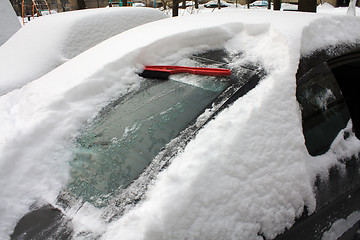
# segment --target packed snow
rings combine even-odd
[[[354,17],[255,10],[238,11],[230,10],[161,20],[136,27],[115,36],[89,49],[49,72],[54,66],[52,61],[48,63],[32,57],[33,62],[42,62],[39,72],[48,73],[23,82],[14,90],[13,76],[25,76],[28,70],[20,68],[16,71],[6,72],[1,78],[1,86],[8,86],[8,93],[0,97],[0,186],[0,239],[7,239],[20,219],[35,202],[47,202],[55,204],[57,195],[69,178],[69,167],[67,163],[71,158],[71,144],[81,128],[93,119],[100,110],[112,100],[138,87],[141,80],[136,74],[144,65],[174,63],[186,54],[211,49],[224,48],[234,55],[244,51],[243,58],[232,63],[234,68],[248,61],[258,62],[266,68],[268,75],[251,91],[222,112],[203,129],[159,176],[147,193],[146,200],[139,204],[121,218],[108,224],[102,221],[101,211],[88,204],[70,216],[74,219],[75,232],[90,230],[102,235],[103,239],[250,239],[272,238],[291,226],[306,206],[311,213],[315,208],[315,198],[312,186],[314,174],[334,164],[323,159],[321,166],[307,153],[301,128],[301,113],[295,97],[296,83],[295,78],[300,54],[307,54],[316,48],[324,48],[333,43],[356,43],[360,37],[359,19]],[[338,139],[330,154],[348,154],[360,148],[360,142],[355,138],[351,138],[353,148],[347,150],[342,147],[342,140]],[[61,37],[62,44],[49,46],[48,57],[58,57],[59,49],[50,49],[54,46],[72,46]],[[52,28],[51,18],[43,16],[43,27]],[[5,65],[4,59],[7,51],[0,49],[1,65]],[[24,31],[18,35],[25,37],[33,33]],[[32,56],[32,50],[28,48],[24,54]],[[345,34],[330,34],[340,29]],[[67,30],[79,31],[79,26]],[[317,27],[326,22],[326,28]],[[13,39],[23,40],[16,34]],[[332,37],[328,42],[323,36]],[[6,49],[14,47],[6,43]],[[318,36],[314,40],[314,31]],[[147,11],[138,9],[130,11]]]
[[[1,0],[0,3],[0,30],[1,28],[0,35],[0,46],[4,43],[14,34],[21,28],[21,26],[18,20],[15,12],[10,2],[10,1],[5,0]]]
[[[35,19],[26,24],[21,30],[0,48],[0,79],[8,79],[0,82],[0,95],[4,94],[40,77],[86,50],[105,40],[126,30],[148,22],[166,18],[166,15],[156,10],[148,8],[105,8],[101,9],[94,9],[83,11],[75,11],[49,15]]]

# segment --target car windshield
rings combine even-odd
[[[139,91],[130,94],[117,103],[116,106],[102,112],[98,118],[84,133],[77,141],[73,161],[71,161],[71,180],[67,187],[71,192],[85,200],[97,205],[102,205],[105,198],[113,193],[119,188],[124,188],[141,174],[144,169],[167,143],[174,138],[200,115],[209,104],[225,89],[229,86],[230,81],[221,81],[214,77],[193,77],[193,81],[187,77],[187,83],[174,80],[165,81],[145,79]]]
[[[233,69],[232,77],[220,77],[183,74],[171,75],[170,80],[148,79],[143,79],[138,90],[130,93],[104,108],[90,126],[85,129],[77,140],[73,152],[73,159],[71,163],[70,180],[65,189],[65,193],[62,197],[74,197],[91,203],[98,207],[108,206],[109,202],[119,198],[124,189],[128,190],[130,184],[134,185],[135,178],[139,181],[139,177],[150,164],[156,164],[153,159],[166,149],[168,142],[177,141],[170,149],[166,157],[174,156],[174,151],[190,137],[202,126],[198,121],[200,117],[204,123],[225,104],[231,103],[232,99],[239,97],[255,86],[262,75],[262,70],[257,71],[244,66],[240,69]],[[206,67],[223,67],[227,65],[225,52],[221,50],[195,55],[196,61],[189,58],[177,65],[191,65]],[[156,175],[144,177],[152,179]],[[221,60],[217,62],[209,58]],[[135,191],[139,192],[138,185]],[[207,108],[212,110],[205,112]],[[243,88],[245,84],[250,85]],[[149,172],[156,172],[154,169]]]

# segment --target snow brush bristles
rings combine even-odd
[[[174,66],[146,66],[144,70],[140,75],[139,73],[140,76],[145,78],[162,79],[167,80],[171,74],[182,73],[187,73],[200,75],[221,76],[230,76],[231,74],[231,70],[227,69],[215,68],[206,68],[194,67]]]

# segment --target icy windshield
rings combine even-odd
[[[68,185],[68,189],[77,196],[96,205],[103,205],[106,197],[111,195],[120,188],[124,188],[137,178],[166,144],[174,138],[200,115],[209,104],[225,89],[229,86],[230,81],[220,81],[214,77],[207,77],[189,76],[186,83],[180,81],[170,80],[166,81],[145,79],[140,90],[125,97],[110,109],[103,112],[78,140],[71,166],[71,181]]]

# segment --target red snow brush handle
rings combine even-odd
[[[194,67],[174,66],[146,66],[144,70],[149,71],[155,71],[167,73],[171,74],[180,73],[187,73],[201,75],[224,76],[230,76],[231,74],[231,70],[227,69],[215,68],[208,68]]]

